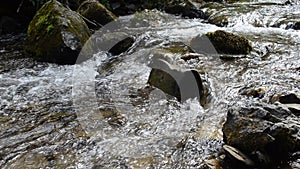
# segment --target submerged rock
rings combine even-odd
[[[28,53],[32,54],[35,58],[41,61],[52,62],[60,64],[74,64],[81,49],[84,44],[88,39],[90,35],[90,32],[87,26],[79,14],[65,7],[57,1],[53,0],[46,3],[42,6],[33,19],[30,23],[27,33],[27,43],[25,49]]]
[[[225,54],[248,54],[251,52],[252,48],[252,46],[249,40],[248,41],[245,37],[237,35],[220,30],[216,31],[207,33],[206,35],[214,46],[218,53]]]
[[[238,92],[242,95],[245,95],[249,97],[251,96],[255,98],[263,98],[265,94],[269,89],[268,87],[254,87],[256,88],[250,87],[251,88],[246,87],[242,89]]]
[[[83,16],[91,21],[97,25],[93,25],[89,24],[89,27],[94,28],[99,28],[108,23],[113,21],[117,19],[118,18],[103,5],[97,1],[95,0],[87,0],[80,5],[77,11]]]
[[[288,110],[281,106],[269,105],[262,105],[258,107],[231,109],[227,115],[227,120],[223,126],[224,142],[229,145],[237,148],[250,156],[256,162],[258,166],[268,166],[271,168],[281,164],[283,162],[287,161],[291,153],[299,151],[300,147],[300,126],[299,119]],[[262,160],[264,159],[270,159],[268,160]]]

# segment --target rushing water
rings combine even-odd
[[[226,5],[212,5],[208,8],[202,9],[213,16],[227,16],[228,27],[219,27],[206,23],[200,19],[185,19],[155,11],[145,12],[152,17],[146,18],[148,28],[139,28],[135,36],[136,42],[130,51],[115,58],[106,53],[101,52],[94,55],[91,60],[82,65],[68,65],[64,66],[53,64],[35,62],[28,58],[11,59],[11,56],[20,56],[17,51],[0,50],[2,58],[0,68],[0,92],[0,168],[127,168],[200,168],[205,166],[205,160],[218,156],[222,145],[222,133],[221,129],[229,107],[242,105],[258,101],[258,99],[241,95],[242,91],[261,88],[267,91],[260,101],[268,102],[271,96],[275,94],[289,92],[300,93],[299,83],[300,47],[300,32],[286,27],[300,17],[300,3],[292,0],[290,5],[283,5],[285,1],[260,0],[255,2]],[[240,57],[234,60],[223,60],[215,56],[209,56],[191,60],[187,62],[182,61],[179,54],[173,54],[169,57],[170,61],[184,67],[194,68],[199,70],[210,91],[210,102],[203,108],[197,101],[192,99],[182,103],[167,97],[157,89],[150,92],[148,98],[141,97],[138,92],[145,87],[151,68],[148,67],[147,60],[153,56],[153,52],[164,47],[173,42],[182,42],[187,44],[196,35],[214,31],[219,29],[243,35],[253,42],[254,50],[250,55]],[[121,19],[125,21],[141,16],[129,16]],[[5,37],[1,37],[1,42],[10,41]],[[92,82],[92,86],[85,86],[86,81]],[[127,28],[136,31],[135,26]],[[293,162],[291,166],[296,166],[298,162]]]

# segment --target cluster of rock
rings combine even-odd
[[[206,15],[194,5],[194,3],[188,0],[165,0],[143,1],[139,0],[131,1],[118,1],[112,0],[108,1],[86,0],[73,0],[65,1],[61,0],[39,1],[31,1],[33,2],[15,0],[8,2],[9,6],[4,5],[0,7],[3,16],[10,16],[3,20],[2,26],[13,31],[15,29],[8,28],[5,24],[11,25],[11,27],[18,28],[28,24],[27,33],[27,40],[24,48],[27,54],[32,56],[40,61],[51,62],[61,64],[72,64],[76,63],[78,55],[85,43],[90,37],[94,30],[98,29],[107,24],[116,20],[118,15],[127,15],[143,9],[155,9],[163,10],[168,13],[175,14],[190,18],[200,18],[207,19]],[[234,47],[238,41],[244,41],[241,39],[232,39],[230,34],[225,34],[221,31],[215,33],[219,38],[214,35],[209,34],[207,35],[220,53],[229,53],[233,51],[230,46],[219,45],[221,36],[228,36]],[[112,50],[114,55],[126,51],[134,42],[133,38],[126,41],[125,45],[120,44]],[[247,44],[243,44],[237,53],[247,53],[251,48]],[[23,23],[13,22],[9,22],[14,18],[21,18]],[[5,29],[1,30],[5,33]],[[222,50],[220,46],[224,46]],[[225,49],[231,51],[223,51]]]
[[[239,159],[237,155],[231,159],[227,159],[230,164],[236,168],[258,167],[259,168],[276,168],[283,165],[293,158],[298,158],[297,154],[300,149],[300,133],[299,112],[300,98],[294,94],[279,96],[274,104],[262,104],[252,105],[248,107],[231,108],[227,115],[227,120],[223,126],[224,142],[229,145],[236,148],[240,152],[247,155],[247,159]],[[246,162],[249,160],[253,162],[251,164]],[[289,106],[293,103],[293,107]]]

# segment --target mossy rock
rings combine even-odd
[[[237,35],[220,30],[217,31],[208,33],[206,35],[209,39],[219,54],[248,54],[251,52],[252,48],[252,46],[249,40],[248,41],[245,37]]]
[[[32,21],[30,22],[27,33],[27,41],[25,46],[25,50],[35,58],[41,61],[51,62],[61,64],[74,64],[82,47],[89,37],[91,33],[90,33],[89,29],[79,14],[65,7],[57,1],[53,0],[44,4],[34,17]]]
[[[103,5],[97,1],[95,0],[87,0],[80,5],[77,11],[83,16],[93,22],[97,24],[97,26],[95,27],[95,25],[89,25],[89,27],[94,28],[100,28],[102,26],[117,19],[117,17]]]

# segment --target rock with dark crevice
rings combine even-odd
[[[204,89],[201,78],[197,70],[186,69],[182,69],[170,64],[166,61],[161,59],[153,60],[150,66],[152,69],[148,79],[148,83],[153,86],[158,88],[164,92],[170,95],[176,97],[180,101],[184,101],[191,98],[197,98],[202,103],[201,99],[204,99]]]
[[[226,121],[223,127],[224,139],[225,143],[238,149],[247,154],[250,158],[254,160],[257,166],[269,166],[274,168],[285,162],[289,159],[289,155],[300,150],[300,125],[298,117],[294,116],[289,110],[279,105],[258,105],[250,108],[233,108],[228,112]],[[262,161],[260,155],[269,159],[269,160]]]

